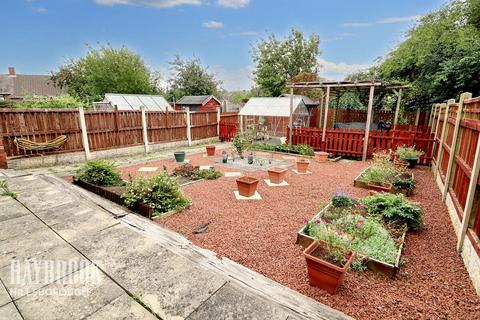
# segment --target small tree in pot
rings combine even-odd
[[[243,159],[243,152],[246,148],[247,141],[246,140],[244,136],[240,133],[238,133],[234,138],[232,142],[234,148],[240,157]]]
[[[419,150],[416,150],[414,146],[412,147],[402,146],[404,147],[398,147],[396,151],[399,157],[402,161],[408,162],[408,167],[413,169],[418,162],[420,156],[424,154],[424,152]]]

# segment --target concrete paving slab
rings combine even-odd
[[[299,172],[298,170],[294,169],[292,171],[299,175],[306,175],[311,174],[313,173],[309,171],[303,172]]]
[[[224,320],[243,319],[255,319],[260,320],[283,319],[287,319],[288,313],[284,310],[280,308],[270,301],[262,299],[243,288],[233,283],[228,283],[219,290],[206,301],[203,305],[188,316],[187,320],[220,319]]]
[[[63,242],[61,245],[53,248],[40,254],[36,255],[34,259],[26,261],[22,259],[13,265],[13,271],[11,264],[0,269],[0,278],[13,298],[15,300],[33,292],[77,271],[90,265],[90,261],[86,259],[69,245]]]
[[[0,319],[11,320],[23,320],[20,314],[13,303],[10,303],[0,307]]]
[[[3,306],[8,303],[12,301],[12,300],[9,295],[6,289],[2,283],[0,281],[0,307]]]
[[[96,236],[83,238],[77,241],[75,245],[94,262],[127,290],[139,298],[163,319],[170,319],[176,317],[185,317],[198,307],[212,294],[226,282],[224,278],[212,272],[198,266],[187,259],[177,255],[159,245],[156,241],[141,235],[123,225],[119,225],[103,231]]]
[[[0,221],[3,221],[11,219],[16,218],[30,214],[30,212],[20,203],[14,199],[8,196],[0,196]]]
[[[200,168],[198,169],[203,170],[209,170],[214,168],[213,166],[209,165],[203,165],[198,167]]]
[[[223,175],[226,177],[239,177],[243,175],[241,172],[227,172]]]
[[[138,172],[154,172],[158,170],[158,167],[142,167],[138,169]]]
[[[134,320],[132,319],[152,320],[157,319],[153,314],[148,311],[136,301],[126,294],[122,295],[90,316],[86,319],[93,320]]]
[[[23,235],[11,238],[0,242],[0,268],[10,264],[12,259],[18,259],[22,260],[32,258],[57,246],[65,245],[62,239],[50,230],[38,230],[27,235]]]
[[[276,187],[285,186],[289,186],[288,182],[286,181],[285,180],[278,184],[277,183],[273,183],[269,180],[271,179],[264,179],[265,183],[270,187]]]
[[[48,227],[46,226],[37,218],[34,215],[27,211],[27,214],[16,218],[0,221],[0,230],[3,230],[0,234],[0,241],[19,236],[23,235],[27,235],[37,230],[42,229],[46,231],[48,230]]]
[[[239,194],[239,191],[235,190],[234,193],[236,199],[239,200],[262,200],[262,198],[260,194],[259,194],[257,190],[254,195],[250,197],[246,197]]]
[[[125,293],[122,289],[93,265],[91,265],[74,273],[72,278],[67,281],[60,279],[36,292],[28,295],[16,301],[18,307],[25,320],[33,319],[37,320],[68,319],[70,320],[83,319],[99,310],[113,301]]]

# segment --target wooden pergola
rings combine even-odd
[[[389,83],[382,81],[372,80],[374,81],[334,81],[312,82],[301,82],[291,83],[286,86],[290,89],[290,113],[289,126],[292,127],[293,97],[295,88],[324,89],[326,92],[324,97],[326,102],[320,104],[320,122],[323,122],[322,142],[324,142],[326,137],[327,122],[329,109],[330,98],[332,91],[341,89],[346,90],[355,88],[356,89],[369,89],[369,95],[367,115],[363,150],[362,161],[366,161],[369,136],[372,119],[373,101],[376,88],[380,88],[383,90],[392,90],[397,97],[397,100],[393,125],[397,125],[399,113],[403,89],[407,87],[407,86],[400,83]],[[289,132],[289,143],[292,143],[292,129]],[[418,112],[416,122],[418,121]],[[324,107],[324,113],[322,104]]]

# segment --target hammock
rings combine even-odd
[[[16,138],[14,139],[14,143],[18,148],[31,151],[43,151],[53,149],[57,149],[61,147],[66,141],[67,140],[67,136],[63,135],[61,135],[49,141],[43,142],[36,142],[21,138]]]

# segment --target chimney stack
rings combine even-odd
[[[8,67],[8,72],[9,76],[15,76],[16,74],[15,67]]]

